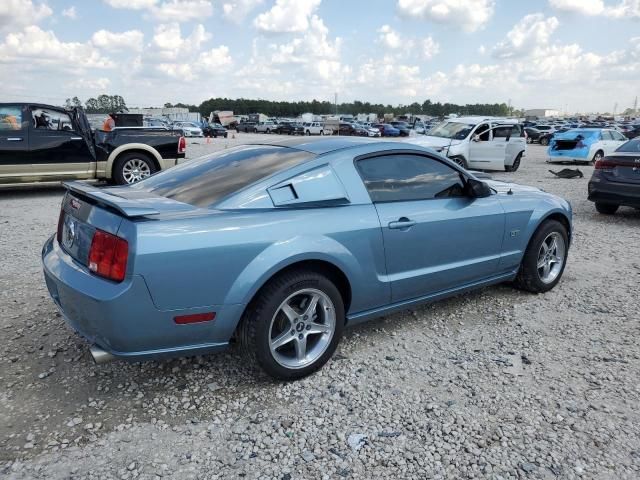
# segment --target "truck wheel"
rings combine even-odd
[[[613,204],[608,204],[599,202],[595,202],[595,207],[596,209],[599,213],[607,215],[611,215],[615,214],[619,207],[619,205]]]
[[[146,154],[138,152],[129,152],[119,156],[114,163],[112,173],[112,177],[115,183],[119,185],[126,185],[135,183],[154,174],[157,170],[156,166],[152,159]]]
[[[520,165],[522,156],[522,153],[519,153],[515,159],[513,165],[505,165],[505,171],[508,172],[513,172],[517,171]]]
[[[266,284],[247,308],[237,332],[239,343],[245,355],[269,375],[279,380],[295,380],[311,374],[323,366],[333,354],[342,335],[345,321],[343,299],[337,288],[327,277],[314,271],[306,270],[296,270],[279,275]]]

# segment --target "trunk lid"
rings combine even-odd
[[[640,152],[617,152],[606,157],[596,165],[606,179],[613,182],[640,184]]]

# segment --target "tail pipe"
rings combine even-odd
[[[95,344],[90,347],[90,352],[95,363],[99,365],[102,364],[107,363],[114,360],[116,358],[112,354],[104,350]]]

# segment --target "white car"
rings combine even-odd
[[[526,139],[523,127],[515,120],[493,117],[461,117],[445,121],[435,126],[425,135],[409,136],[405,141],[434,149],[466,169],[510,171],[516,171],[519,167],[526,150]]]
[[[303,123],[304,134],[308,136],[311,135],[332,135],[333,130],[329,129],[325,129],[322,122],[307,122]]]
[[[196,124],[191,122],[181,121],[177,121],[172,124],[172,130],[182,130],[184,137],[203,137],[203,132],[201,128]]]
[[[628,140],[623,134],[612,128],[575,128],[560,134],[555,134],[550,143],[547,151],[548,155],[547,163],[562,162],[595,162],[612,153],[621,145]]]
[[[272,121],[267,121],[263,122],[260,122],[255,125],[254,129],[254,133],[265,133],[269,134],[273,132],[275,133],[278,127],[276,123]]]

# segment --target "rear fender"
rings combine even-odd
[[[298,236],[285,241],[272,244],[253,259],[238,276],[236,280],[231,287],[224,302],[226,304],[248,304],[261,287],[271,278],[281,270],[298,262],[311,260],[324,261],[334,265],[342,271],[348,279],[352,289],[353,298],[358,298],[359,281],[364,275],[359,263],[350,251],[334,239],[325,236],[317,237]]]
[[[157,168],[162,169],[162,158],[159,152],[154,148],[146,144],[140,143],[128,143],[118,147],[111,152],[106,160],[105,173],[106,178],[112,178],[113,165],[116,159],[120,154],[132,151],[140,150],[149,153],[153,159],[155,159]]]

